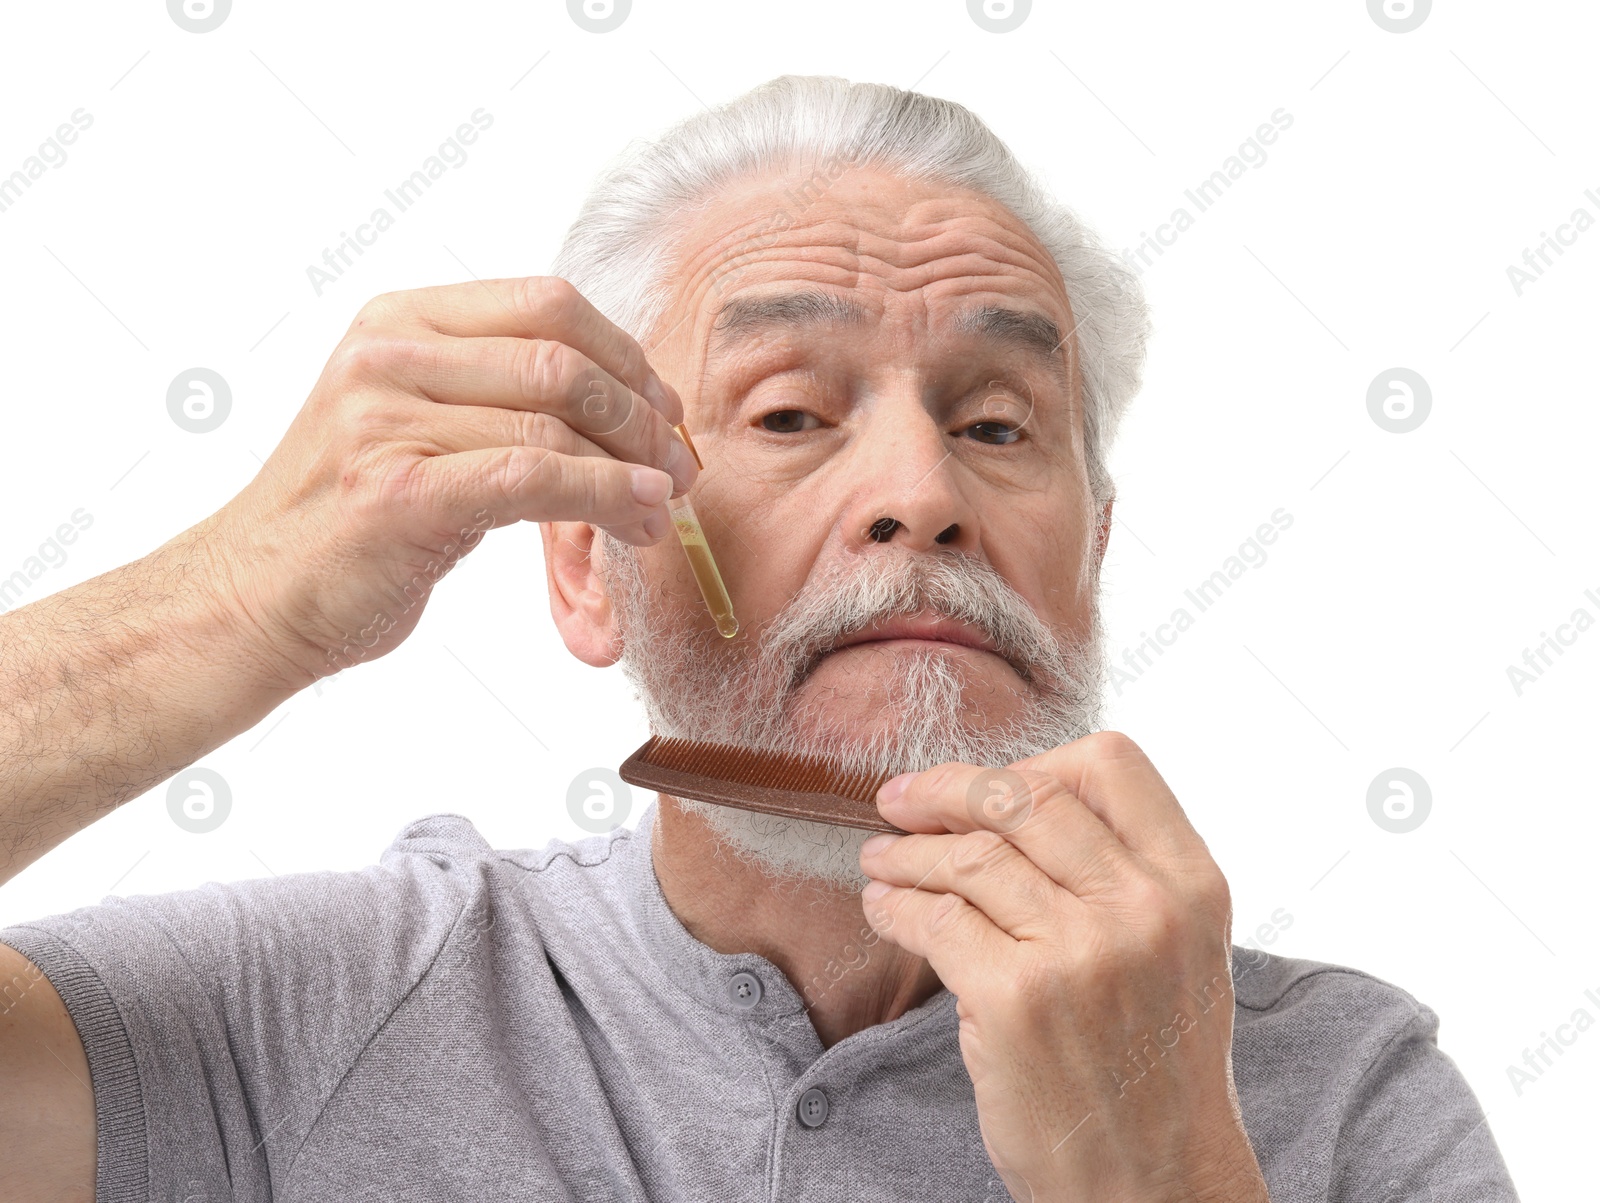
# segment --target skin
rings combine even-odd
[[[690,491],[713,542],[749,640],[816,567],[875,550],[867,527],[892,515],[899,552],[951,547],[988,560],[1048,623],[1083,634],[1111,514],[1089,498],[1073,341],[1060,346],[1065,383],[1043,364],[950,329],[960,305],[1003,302],[1073,328],[1067,294],[1050,258],[1013,216],[981,197],[856,168],[833,181],[773,238],[786,179],[729,186],[687,219],[671,306],[645,350],[561,280],[492,281],[382,296],[363,308],[263,473],[222,510],[136,563],[0,617],[0,881],[100,816],[240,733],[313,680],[391,651],[414,628],[434,584],[492,528],[527,519],[543,524],[552,614],[571,653],[594,665],[613,664],[622,648],[594,562],[597,527],[642,548],[649,574],[681,621],[709,624],[661,505],[670,491]],[[1017,1199],[1265,1199],[1265,1191],[1231,1098],[1231,1003],[1207,1014],[1138,1084],[1114,1089],[1125,1046],[1170,1020],[1187,984],[1227,979],[1227,886],[1154,769],[1129,740],[1102,733],[1014,766],[1028,804],[1013,810],[971,807],[973,766],[941,765],[879,808],[908,834],[861,861],[888,892],[807,899],[721,857],[706,826],[663,797],[653,858],[674,913],[712,948],[762,952],[802,991],[869,927],[881,936],[867,959],[816,997],[811,1016],[824,1045],[904,1013],[945,984],[960,996],[961,1038],[989,1154]],[[94,1118],[82,1048],[55,991],[20,954],[0,946],[0,979],[27,986],[0,1019],[0,1162],[23,1197],[84,1197],[94,1171]],[[864,326],[763,335],[710,359],[714,309],[730,298],[800,285],[846,295],[869,308]],[[831,653],[803,686],[825,722],[847,728],[893,721],[876,702],[874,668],[907,648],[885,642]],[[947,645],[971,675],[972,722],[998,721],[1025,696],[1003,658]],[[698,474],[668,429],[686,417],[708,470]],[[769,428],[766,415],[799,409],[815,419]]]

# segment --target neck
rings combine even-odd
[[[879,936],[868,924],[858,892],[804,882],[774,879],[719,845],[715,832],[698,816],[684,811],[674,797],[659,796],[651,854],[666,902],[693,937],[721,953],[755,952],[775,964],[800,996],[822,1045],[825,1049],[854,1033],[895,1019],[930,998],[942,985],[928,963]]]

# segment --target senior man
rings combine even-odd
[[[786,76],[631,150],[591,194],[549,279],[487,281],[383,296],[363,309],[265,469],[224,509],[145,558],[1,619],[5,874],[242,731],[318,677],[394,648],[416,624],[431,586],[491,526],[540,521],[553,617],[569,650],[590,665],[623,663],[658,733],[830,756],[899,775],[877,797],[896,837],[658,795],[635,828],[533,851],[493,851],[462,816],[438,814],[408,825],[375,867],[119,899],[0,932],[0,1194],[29,1199],[1206,1200],[1514,1199],[1480,1107],[1435,1040],[1436,1016],[1400,990],[1352,970],[1230,949],[1227,883],[1154,766],[1128,738],[1097,730],[1102,659],[1096,588],[1113,505],[1104,449],[1138,381],[1147,324],[1136,282],[961,106],[888,87]],[[662,503],[687,491],[705,522],[744,629],[723,640],[702,603]],[[704,471],[670,431],[687,419]]]

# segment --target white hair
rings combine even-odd
[[[852,82],[839,77],[783,75],[720,106],[680,121],[654,142],[636,139],[614,159],[593,186],[557,255],[551,272],[568,280],[606,316],[641,342],[646,342],[671,302],[676,230],[687,211],[702,207],[733,179],[801,164],[825,183],[838,164],[879,167],[908,178],[971,189],[1003,205],[1031,230],[1058,265],[1073,312],[1084,403],[1084,437],[1088,482],[1097,503],[1111,498],[1112,484],[1104,458],[1123,413],[1139,387],[1150,321],[1138,275],[1032,176],[981,119],[958,103],[882,84]]]

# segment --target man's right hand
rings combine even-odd
[[[652,371],[640,346],[561,279],[535,278],[479,282],[383,295],[362,309],[280,444],[254,480],[227,505],[139,560],[0,616],[0,883],[62,840],[236,736],[312,681],[390,651],[415,627],[433,586],[491,528],[523,520],[589,522],[637,545],[657,541],[672,529],[664,501],[693,482],[696,461],[670,427],[683,419],[681,400]]]
[[[218,602],[235,610],[261,638],[260,655],[282,666],[283,683],[294,688],[391,650],[416,626],[432,586],[489,529],[522,520],[588,522],[634,544],[651,544],[672,530],[664,500],[687,489],[696,474],[695,460],[671,427],[683,420],[681,400],[654,372],[640,346],[561,278],[537,277],[463,284],[382,295],[363,307],[280,444],[251,485],[216,515],[207,540]]]

